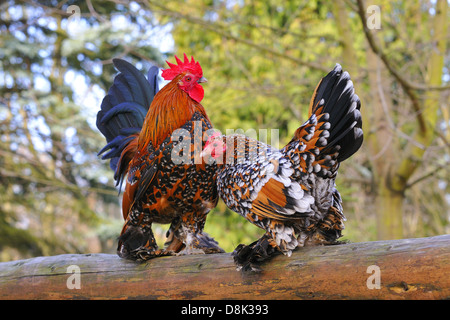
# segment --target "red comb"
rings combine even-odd
[[[191,62],[184,52],[184,62],[180,60],[177,56],[175,56],[176,62],[177,60],[177,65],[171,63],[166,61],[170,68],[162,70],[162,77],[166,80],[170,80],[174,79],[177,75],[187,71],[201,78],[203,75],[202,69],[199,63],[195,61],[191,55]]]

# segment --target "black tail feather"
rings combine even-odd
[[[132,65],[126,61],[121,59],[113,59],[114,65],[121,73],[116,76],[113,84],[104,98],[101,105],[101,110],[98,112],[96,125],[105,137],[107,142],[106,146],[98,154],[104,154],[101,159],[110,159],[110,166],[116,173],[119,160],[122,152],[129,143],[134,139],[141,129],[146,115],[155,95],[159,91],[158,82],[158,78],[159,68],[155,66],[151,67],[148,72],[148,79],[137,69]]]
[[[313,114],[323,105],[319,103],[323,98],[324,102],[323,108],[319,113],[328,113],[330,126],[327,146],[322,150],[321,154],[334,153],[336,149],[335,147],[339,145],[339,154],[337,159],[340,163],[355,153],[360,147],[363,141],[362,120],[360,110],[361,105],[359,97],[354,92],[354,87],[349,75],[346,71],[342,71],[342,67],[337,63],[335,68],[326,76],[320,82],[311,101],[311,108],[310,113]]]

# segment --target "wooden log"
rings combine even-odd
[[[450,299],[450,234],[437,237],[369,242],[300,248],[290,257],[280,255],[263,265],[261,273],[243,273],[237,271],[230,254],[201,255],[162,257],[141,263],[125,260],[110,254],[68,254],[0,263],[0,299]]]

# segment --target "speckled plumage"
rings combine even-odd
[[[176,57],[178,65],[168,63],[171,68],[163,70],[163,77],[172,81],[159,91],[157,84],[158,67],[151,68],[148,80],[133,66],[122,60],[114,60],[116,67],[121,71],[103,102],[98,117],[97,125],[107,138],[108,144],[101,152],[111,150],[103,157],[111,160],[111,166],[115,171],[115,178],[120,186],[125,181],[125,189],[122,201],[122,211],[125,221],[119,240],[117,252],[120,257],[136,260],[144,260],[163,255],[173,254],[206,253],[223,252],[215,240],[202,231],[209,211],[216,206],[218,199],[215,183],[216,165],[203,162],[199,155],[202,149],[206,132],[213,127],[201,103],[203,96],[203,89],[200,84],[206,81],[199,63],[188,59],[185,54],[184,62]],[[170,224],[165,248],[159,250],[152,231],[152,223]]]
[[[121,243],[125,243],[129,236],[138,232],[142,232],[142,236],[151,240],[152,245],[144,243],[138,248],[130,248],[125,245],[119,245],[119,255],[142,260],[152,256],[155,246],[151,229],[152,223],[171,224],[167,234],[168,238],[166,252],[173,251],[178,252],[182,249],[187,248],[182,253],[193,253],[196,249],[201,250],[199,237],[206,237],[205,241],[210,242],[213,246],[204,250],[216,249],[218,253],[222,251],[212,239],[202,233],[208,212],[217,205],[218,197],[215,182],[216,165],[194,164],[195,151],[192,142],[189,163],[175,164],[172,160],[173,152],[182,152],[182,148],[176,149],[180,142],[177,135],[174,135],[174,141],[169,135],[155,151],[151,143],[147,147],[149,152],[136,160],[130,168],[126,182],[131,188],[136,182],[138,184],[120,240]],[[188,131],[189,135],[181,138],[195,140],[195,134],[203,133],[212,128],[211,124],[199,113],[194,113],[193,118],[180,128]],[[200,129],[194,130],[195,126],[201,126]]]
[[[218,164],[217,185],[219,194],[229,208],[240,214],[252,223],[265,230],[266,234],[262,238],[247,246],[239,244],[234,253],[235,262],[245,270],[255,268],[255,263],[261,262],[279,251],[289,256],[296,247],[308,244],[334,244],[342,234],[344,218],[341,198],[335,186],[335,180],[340,163],[358,150],[362,143],[363,137],[361,126],[360,101],[354,91],[349,75],[338,65],[318,84],[311,101],[309,119],[297,129],[292,139],[281,151],[263,143],[242,135],[223,136],[215,135],[208,141],[203,153],[206,157],[210,154]]]

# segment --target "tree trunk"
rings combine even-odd
[[[370,86],[371,116],[366,115],[364,119],[365,127],[365,132],[371,132],[368,136],[366,142],[371,153],[370,159],[374,172],[375,206],[377,222],[377,236],[379,240],[398,239],[403,238],[403,210],[404,192],[393,191],[391,187],[391,169],[396,167],[398,161],[396,151],[400,148],[393,123],[392,98],[389,89],[390,82],[387,76],[387,71],[384,67],[379,57],[370,50],[367,50],[367,56],[369,73],[368,77]],[[369,127],[376,124],[372,133]]]
[[[227,299],[450,299],[450,234],[428,238],[395,240],[300,248],[290,257],[278,256],[262,266],[262,272],[245,274],[237,271],[230,254],[196,255],[158,258],[142,263],[124,260],[114,255],[102,254],[69,254],[0,263],[0,299]]]
[[[377,213],[377,239],[384,240],[401,239],[403,236],[403,217],[402,213],[404,198],[404,194],[390,190],[383,179],[377,183],[377,195],[375,199],[376,203],[375,202]]]
[[[382,52],[382,38],[377,38],[377,31],[369,30],[372,39],[371,46],[373,50],[378,52],[379,58],[372,50],[368,51],[369,82],[372,93],[378,91],[384,95],[384,101],[378,97],[372,100],[374,116],[373,123],[377,124],[374,131],[376,136],[372,135],[366,135],[366,140],[370,148],[374,172],[377,218],[377,231],[379,239],[397,239],[403,237],[403,215],[404,193],[410,187],[408,183],[412,176],[423,164],[423,156],[426,150],[433,142],[437,136],[435,128],[438,123],[438,118],[440,91],[428,90],[425,94],[425,99],[420,107],[415,113],[417,117],[417,127],[406,147],[402,147],[398,142],[397,132],[393,130],[395,126],[390,105],[392,100],[387,94],[388,90],[383,90],[379,79],[375,80],[378,69],[374,69],[376,62],[387,58]],[[431,87],[441,86],[447,40],[448,4],[447,0],[439,0],[436,4],[436,14],[433,20],[432,33],[433,49],[429,59],[427,74],[427,84]],[[413,92],[413,88],[409,86],[403,90]],[[358,1],[358,6],[364,8],[362,1]],[[367,115],[363,121],[367,123]],[[365,129],[365,133],[371,132]],[[361,22],[365,24],[365,19]],[[378,50],[373,48],[378,46]],[[392,75],[392,70],[388,68]],[[363,105],[362,112],[364,114]]]

